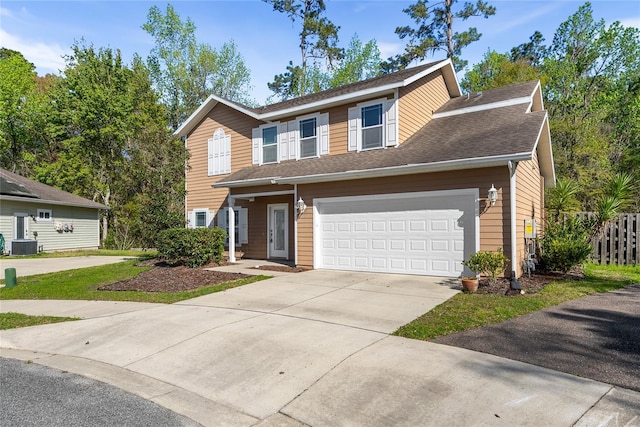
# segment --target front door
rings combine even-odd
[[[268,206],[268,258],[288,258],[288,204],[276,204]]]
[[[18,240],[28,239],[28,220],[29,216],[25,213],[14,213],[15,222],[14,220],[15,230],[15,239]]]

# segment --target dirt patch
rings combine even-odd
[[[525,294],[536,293],[543,289],[546,285],[554,281],[567,280],[580,280],[584,279],[584,271],[580,268],[576,267],[567,273],[555,272],[534,272],[530,277],[526,274],[518,279]],[[499,278],[494,285],[488,278],[480,278],[477,293],[484,294],[506,294],[510,288],[510,279],[506,278]]]
[[[99,287],[98,290],[121,291],[162,292],[172,293],[196,289],[203,287],[209,286],[240,279],[252,277],[248,275],[240,273],[232,273],[181,266],[172,267],[154,260],[147,260],[137,265],[151,266],[151,269],[140,274],[137,277]]]

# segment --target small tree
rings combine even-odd
[[[498,248],[498,250],[494,252],[486,251],[479,251],[474,254],[467,260],[461,263],[477,274],[479,273],[489,277],[494,285],[500,273],[504,272],[509,260],[503,253],[501,248]]]

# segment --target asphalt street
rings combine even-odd
[[[196,422],[170,411],[163,407],[147,400],[109,385],[77,375],[42,366],[37,364],[11,359],[0,358],[0,425],[4,427],[30,426],[67,427],[82,426],[103,427],[124,426],[200,426]]]
[[[524,362],[591,379],[640,392],[640,285],[633,285],[622,289],[581,298],[497,324],[458,333],[436,339],[435,342],[464,348]],[[640,401],[636,406],[640,412]]]

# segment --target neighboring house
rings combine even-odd
[[[450,60],[443,60],[261,108],[252,108],[211,95],[174,134],[183,138],[191,156],[186,174],[186,216],[190,227],[219,227],[233,230],[228,243],[246,258],[289,260],[302,267],[458,277],[463,273],[462,261],[475,251],[502,248],[513,264],[517,276],[521,275],[526,252],[525,219],[535,219],[540,229],[543,215],[543,188],[556,185],[547,114],[544,110],[539,82],[534,81],[463,96]],[[494,206],[488,200],[488,191],[494,185],[499,196]]]
[[[99,211],[109,207],[21,176],[0,168],[0,230],[5,242],[5,253],[10,252],[17,254],[33,253],[34,249],[47,251],[98,248],[100,243],[99,228]]]

